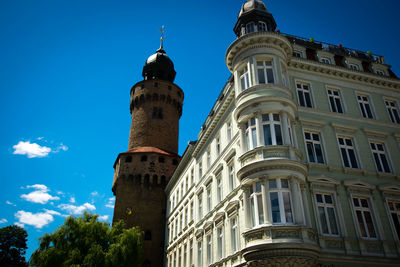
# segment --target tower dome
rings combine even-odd
[[[170,82],[174,81],[176,73],[174,69],[174,65],[171,59],[167,55],[163,47],[162,42],[160,47],[155,54],[151,55],[146,61],[145,66],[144,65],[142,75],[145,80],[165,80]]]
[[[239,13],[237,21],[235,26],[234,31],[238,38],[246,34],[254,32],[264,32],[268,31],[271,32],[275,31],[276,27],[276,23],[271,13],[267,10],[266,6],[262,1],[258,0],[249,0],[243,4]]]
[[[243,4],[238,16],[239,17],[244,13],[254,10],[258,10],[268,12],[265,5],[262,1],[256,0],[252,1],[248,1]]]

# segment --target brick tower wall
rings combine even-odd
[[[156,147],[169,152],[177,154],[178,150],[179,124],[179,119],[182,113],[182,107],[184,95],[182,90],[176,85],[167,81],[157,80],[146,80],[138,83],[132,87],[131,94],[131,107],[132,120],[129,141],[129,151],[139,147]]]

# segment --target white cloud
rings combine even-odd
[[[69,149],[68,146],[67,146],[62,143],[60,143],[60,145],[56,148],[57,149],[51,152],[56,153],[57,153],[61,151],[67,151]]]
[[[20,141],[18,144],[13,146],[14,150],[13,154],[23,155],[27,155],[28,158],[43,157],[47,156],[51,151],[51,148],[45,146],[41,146],[36,143],[30,143],[30,141],[25,141],[27,142]]]
[[[23,223],[15,222],[14,225],[16,225],[22,228],[24,228],[24,224]]]
[[[107,204],[106,202],[105,207],[112,208],[114,208],[115,197],[111,197],[110,199],[109,197]]]
[[[6,203],[8,205],[16,206],[17,205],[7,200]]]
[[[61,216],[61,213],[58,212],[53,210],[44,209],[45,213],[53,215],[57,215]]]
[[[96,191],[92,192],[91,193],[91,194],[93,197],[98,195],[98,192]]]
[[[71,197],[69,201],[72,203],[75,203],[76,201],[74,197]]]
[[[6,220],[8,219],[2,218],[4,219],[0,219],[0,224],[9,222]]]
[[[46,212],[42,213],[32,213],[21,210],[16,213],[15,212],[15,217],[19,220],[18,223],[21,224],[25,224],[34,226],[35,228],[39,228],[39,229],[46,225],[50,223],[54,220],[54,217],[50,214]]]
[[[32,188],[36,189],[35,191],[31,192],[28,194],[22,194],[21,197],[27,201],[35,203],[46,204],[48,201],[53,200],[59,200],[60,198],[56,196],[53,196],[48,193],[49,189],[45,185],[41,184],[36,184],[34,185],[29,185],[25,188]]]
[[[105,216],[99,216],[98,219],[103,221],[107,221],[109,217],[108,215],[103,215]]]
[[[83,211],[87,210],[92,211],[96,209],[97,208],[93,205],[89,203],[84,203],[83,205],[77,206],[69,204],[62,204],[58,205],[58,209],[59,208],[66,211],[70,214],[75,214],[75,215],[83,213]]]

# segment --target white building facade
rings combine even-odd
[[[383,57],[279,33],[274,19],[261,1],[249,1],[242,5],[234,30],[238,38],[231,44],[226,53],[226,64],[232,74],[205,122],[196,142],[190,143],[166,189],[168,199],[165,243],[166,267],[197,266],[368,266],[373,265],[398,266],[400,253],[400,126],[399,104],[400,96],[400,81],[390,70]]]

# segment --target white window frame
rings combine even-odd
[[[212,187],[210,182],[210,186],[209,184],[206,189],[207,206],[207,213],[211,211],[212,209]]]
[[[247,34],[251,33],[256,31],[256,26],[254,22],[250,22],[248,23],[247,23],[245,27],[246,33]],[[252,31],[250,27],[252,26]]]
[[[236,185],[236,178],[234,162],[233,161],[228,165],[229,179],[229,183],[230,191],[233,191],[235,189]]]
[[[283,132],[281,120],[282,120],[280,114],[274,113],[271,113],[267,114],[262,114],[262,128],[264,143],[265,146],[278,145],[283,145],[284,141],[283,140]],[[265,140],[265,131],[264,131],[267,125],[269,125],[269,131],[271,138],[271,144],[267,144],[267,140]],[[281,133],[281,139],[279,143],[278,142],[276,132],[277,129],[280,129]],[[275,116],[277,116],[278,120],[275,120]]]
[[[231,250],[232,254],[238,251],[239,249],[239,241],[238,230],[239,232],[238,223],[238,218],[239,217],[235,216],[230,219],[231,233]]]
[[[259,21],[257,27],[258,25],[257,30],[259,32],[264,32],[268,31],[268,28],[266,23],[262,21]]]
[[[353,137],[347,136],[338,135],[337,137],[337,141],[339,149],[339,153],[340,153],[343,166],[343,167],[348,168],[361,169],[361,164],[359,158],[357,154],[356,144]],[[353,163],[351,163],[349,150],[353,150],[355,159],[357,166],[353,166]],[[345,159],[343,158],[342,150],[343,148],[346,152],[346,155],[349,166],[346,166],[345,163]],[[348,145],[346,142],[346,140],[350,140],[352,144],[353,145]],[[338,139],[343,139],[343,144],[340,144],[340,140]]]
[[[311,84],[306,82],[300,81],[296,81],[296,93],[298,101],[299,106],[304,107],[310,108],[314,108],[314,106],[311,91]],[[308,104],[307,99],[306,95],[308,94],[309,103]],[[301,104],[301,100],[302,98],[304,105]],[[308,89],[305,88],[306,85]]]
[[[329,236],[340,236],[340,229],[338,217],[338,213],[336,209],[336,201],[335,196],[333,193],[323,192],[318,191],[313,193],[316,208],[317,216],[316,216],[319,223],[320,228],[320,232],[322,235]],[[333,209],[334,217],[334,222],[336,225],[337,230],[337,234],[331,233],[333,232],[331,228],[332,224],[329,218],[328,212],[328,209]],[[319,212],[319,207],[322,207],[324,210],[325,219],[327,230],[328,228],[328,233],[323,232],[323,227]],[[332,203],[327,203],[326,200],[325,195],[329,195],[331,197]],[[317,198],[317,195],[321,195],[322,201],[324,202],[319,202]]]
[[[223,190],[222,177],[220,174],[219,177],[218,175],[216,179],[217,187],[217,203],[220,203],[223,199]]]
[[[351,199],[350,200],[352,205],[354,217],[356,225],[360,238],[372,240],[377,240],[378,238],[378,234],[377,223],[375,217],[375,213],[373,209],[372,210],[371,199],[370,197],[355,195],[351,195]],[[365,212],[369,212],[372,222],[373,230],[375,233],[375,237],[371,237],[371,234],[366,223],[365,214]],[[357,216],[357,211],[360,211],[362,216],[362,221],[364,230],[367,236],[362,236],[362,232],[360,227],[360,223]],[[361,201],[359,200],[364,199],[367,201],[368,207],[362,207]],[[358,203],[361,206],[357,207],[356,207],[354,203],[354,199],[358,199]]]
[[[341,91],[338,89],[328,87],[327,90],[328,100],[331,113],[332,112],[343,114],[345,113],[344,105],[341,94]],[[339,106],[340,108],[342,112],[339,111]],[[339,105],[338,103],[339,101]]]
[[[293,52],[293,56],[296,57],[303,58],[303,52],[298,50],[294,50]]]
[[[389,118],[392,123],[395,123],[400,124],[400,112],[396,100],[388,99],[384,99],[385,104],[387,112],[388,112]]]
[[[190,203],[190,220],[191,222],[194,218],[194,204],[192,200]]]
[[[201,240],[197,242],[197,263],[199,267],[203,266],[202,265],[202,255],[203,257],[202,253],[203,255],[202,250],[202,242]]]
[[[221,153],[221,140],[220,136],[217,136],[216,139],[216,154],[218,157]]]
[[[198,197],[198,215],[200,221],[203,217],[203,203],[202,194],[199,194]]]
[[[257,78],[258,84],[274,84],[276,79],[275,80],[274,61],[271,59],[255,59],[255,65]],[[260,70],[264,76],[264,78],[265,82],[263,83],[260,82],[260,78],[259,71]],[[271,64],[267,64],[268,61]],[[267,74],[272,74],[272,76],[270,75]],[[261,63],[261,65],[258,64]]]
[[[189,265],[191,266],[193,263],[193,240],[192,238],[189,242]]]
[[[250,81],[250,73],[248,65],[246,64],[245,66],[238,71],[239,77],[239,83],[241,91],[243,91],[247,89],[251,86]]]
[[[270,211],[271,219],[272,224],[293,224],[294,222],[294,213],[292,201],[291,190],[290,180],[286,178],[277,178],[275,179],[271,179],[267,180],[268,192],[268,199],[270,207]],[[274,222],[272,211],[271,193],[278,193],[278,204],[280,216],[280,222]],[[289,199],[289,204],[290,214],[289,218],[292,220],[288,220],[286,217],[286,208],[283,193],[288,193]],[[277,187],[275,188],[270,188],[271,182],[273,180],[277,181],[276,182]],[[282,180],[286,180],[287,182],[288,187],[286,188],[282,187]]]
[[[206,236],[207,253],[207,265],[208,265],[212,264],[213,260],[213,256],[212,239],[212,235],[211,233]]]
[[[221,226],[217,228],[217,252],[218,260],[222,259],[224,256],[224,230],[223,226]]]
[[[327,164],[326,162],[326,158],[325,156],[323,143],[322,136],[320,132],[312,131],[305,129],[303,132],[304,139],[305,143],[305,148],[308,160],[308,162],[312,163],[323,164]],[[324,162],[319,162],[316,151],[316,145],[319,145],[320,147],[321,152],[322,156],[322,161]],[[312,147],[312,154],[315,160],[313,162],[310,158],[308,147],[309,143]],[[317,135],[319,139],[320,140],[315,140],[313,135]],[[306,134],[310,134],[310,139],[307,139]]]
[[[198,166],[199,170],[198,168],[199,172],[199,181],[200,181],[203,175],[202,164],[202,162],[200,161]]]
[[[393,170],[390,158],[389,153],[386,148],[386,146],[384,142],[382,142],[374,140],[369,140],[369,143],[372,155],[375,165],[377,171],[381,173],[391,173],[394,171]],[[387,166],[385,168],[384,160],[386,157],[386,162]],[[381,148],[380,150],[378,145],[380,145],[382,149]],[[378,169],[381,168],[381,170]]]
[[[320,60],[320,62],[327,64],[332,64],[331,61],[331,59],[327,57],[321,57]]]
[[[207,168],[208,170],[211,166],[211,152],[210,148],[209,148],[206,153],[207,163]]]
[[[256,227],[265,223],[266,219],[266,217],[264,213],[264,209],[265,201],[263,197],[263,193],[264,183],[259,181],[260,182],[253,183],[250,188],[249,197],[249,205],[251,226]],[[257,189],[258,185],[260,190],[258,192]],[[260,202],[259,204],[259,199],[261,199],[261,203]],[[259,205],[261,204],[261,207]]]
[[[184,250],[183,255],[184,253],[183,262],[183,266],[187,266],[187,254],[188,244],[186,243],[184,243],[183,248],[183,252]]]
[[[353,63],[349,63],[348,66],[349,68],[353,70],[360,71],[360,66],[357,64]]]
[[[227,123],[227,140],[228,142],[232,140],[232,132],[233,134],[232,129],[232,123],[233,122],[229,121]]]
[[[399,225],[399,229],[396,229],[396,226],[392,216],[393,216],[394,213],[396,217],[399,224],[400,225],[400,200],[398,199],[386,199],[386,205],[390,219],[389,219],[392,223],[393,233],[395,237],[396,240],[400,240],[400,227]],[[389,203],[392,203],[392,207],[394,208],[391,208]]]
[[[246,143],[247,151],[249,151],[257,147],[258,146],[257,139],[257,135],[256,118],[252,117],[254,118],[251,118],[247,121],[245,135],[246,139]]]
[[[361,116],[364,118],[375,119],[375,117],[372,102],[369,95],[360,93],[357,93],[356,96],[358,104],[359,110],[360,108]],[[371,114],[369,116],[368,112],[368,108]],[[364,99],[366,98],[367,100]]]

